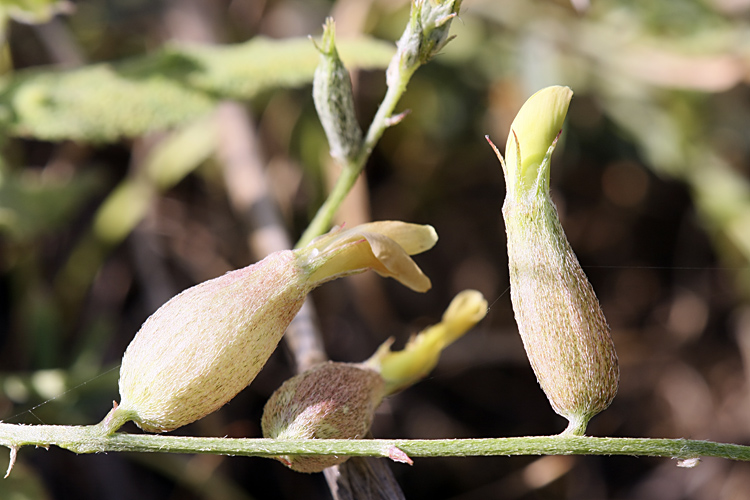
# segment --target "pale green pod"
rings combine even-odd
[[[430,282],[408,255],[429,249],[438,240],[433,227],[391,221],[368,223],[348,230],[336,229],[300,249],[277,252],[254,264],[192,287],[174,297],[148,318],[125,352],[120,370],[120,404],[112,410],[101,424],[105,433],[113,432],[129,419],[145,430],[155,432],[168,431],[197,420],[221,407],[253,380],[277,345],[289,324],[300,308],[308,292],[325,281],[371,269],[385,276],[393,277],[413,289],[423,292],[430,288]]]
[[[269,399],[265,406],[262,421],[263,437],[285,440],[312,439],[362,439],[369,431],[376,410],[385,395],[385,381],[378,372],[371,368],[358,364],[334,362],[327,362],[316,366],[286,381]],[[316,455],[312,456],[281,456],[276,458],[293,470],[307,473],[322,472],[325,468],[345,462],[349,456]]]
[[[507,188],[503,214],[506,225],[512,304],[521,337],[532,367],[540,384],[555,411],[570,421],[565,433],[584,434],[589,419],[609,406],[617,392],[619,380],[618,361],[607,323],[595,294],[566,237],[549,194],[550,159],[573,93],[568,87],[549,87],[534,94],[522,108],[512,125],[506,149],[506,160],[503,164]]]

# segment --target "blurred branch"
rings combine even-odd
[[[405,497],[386,462],[379,458],[371,457],[353,457],[344,463],[328,468],[323,471],[332,493],[334,500],[355,500],[359,499],[378,500],[405,500]]]

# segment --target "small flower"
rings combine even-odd
[[[416,382],[428,374],[436,365],[442,350],[461,336],[485,316],[488,303],[478,291],[468,290],[458,294],[444,314],[441,322],[426,329],[410,340],[403,351],[391,352],[392,339],[383,344],[369,360],[360,364],[331,362],[320,364],[286,381],[271,397],[265,405],[262,421],[263,437],[287,440],[312,439],[361,439],[368,433],[376,410],[383,398]],[[317,455],[313,456],[281,456],[275,458],[297,472],[319,472],[328,467],[347,461],[348,456]]]
[[[525,192],[533,195],[540,190],[548,190],[550,170],[549,158],[556,144],[556,140],[562,128],[573,93],[570,88],[557,86],[543,89],[537,92],[526,101],[511,125],[511,131],[508,137],[503,165],[509,197],[523,196]]]
[[[570,421],[566,433],[583,434],[591,417],[607,408],[617,393],[619,378],[618,361],[607,323],[595,294],[565,235],[549,193],[550,160],[573,93],[568,87],[548,87],[534,94],[523,106],[512,124],[506,148],[506,160],[495,150],[503,166],[507,192],[503,208],[507,237],[512,303],[520,334],[531,365],[541,386],[555,411]]]
[[[119,382],[121,401],[101,423],[105,433],[112,433],[129,419],[148,432],[164,432],[188,424],[220,408],[254,379],[273,351],[310,291],[326,281],[371,269],[384,276],[391,277],[418,291],[430,289],[430,282],[409,256],[430,249],[438,239],[433,227],[393,221],[384,221],[361,225],[348,230],[337,228],[300,249],[277,252],[254,264],[192,287],[175,296],[148,318],[127,349],[121,365]]]

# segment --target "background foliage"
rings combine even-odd
[[[548,84],[567,84],[576,91],[552,173],[553,194],[569,238],[604,305],[621,361],[621,389],[611,408],[593,420],[588,433],[605,436],[685,437],[750,444],[750,265],[748,34],[747,0],[594,1],[465,0],[453,43],[414,76],[398,108],[412,110],[404,121],[385,133],[366,170],[366,181],[352,194],[339,219],[351,226],[364,219],[398,219],[434,225],[442,240],[417,261],[434,282],[433,290],[421,296],[370,274],[329,284],[313,293],[329,357],[345,361],[363,361],[390,334],[402,344],[410,333],[437,320],[455,292],[468,287],[482,290],[492,305],[487,320],[446,352],[434,376],[383,404],[373,428],[374,436],[414,438],[515,436],[558,433],[565,422],[551,411],[528,366],[510,309],[504,234],[500,213],[504,192],[501,170],[483,135],[503,145],[510,122],[527,95]],[[102,418],[117,397],[117,366],[124,349],[144,319],[178,290],[259,259],[260,228],[249,225],[243,200],[274,199],[294,240],[305,227],[335,173],[312,103],[309,83],[317,57],[306,35],[319,35],[324,17],[334,15],[345,61],[352,72],[360,122],[368,123],[384,91],[383,69],[393,48],[372,39],[394,42],[407,22],[406,1],[207,0],[144,2],[102,0],[68,3],[65,14],[42,24],[7,23],[0,97],[0,420],[16,423],[94,423]],[[750,464],[708,459],[695,469],[680,469],[668,460],[619,457],[419,459],[414,466],[391,465],[408,498],[732,499],[750,490]],[[136,455],[76,456],[61,450],[23,450],[12,477],[0,483],[1,498],[171,498],[175,499],[328,498],[322,476],[296,474],[269,460],[208,456]],[[177,432],[196,435],[256,437],[264,400],[295,370],[283,344],[254,383],[221,411]],[[233,136],[223,109],[229,99],[241,102],[256,160],[268,183],[238,184],[228,166]],[[345,50],[345,37],[361,37]]]

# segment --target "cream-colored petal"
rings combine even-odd
[[[425,292],[431,287],[431,282],[409,256],[409,252],[418,253],[433,246],[438,238],[433,227],[392,221],[384,221],[373,223],[363,224],[347,230],[336,228],[329,233],[318,238],[306,247],[296,250],[300,265],[308,269],[310,273],[309,279],[316,284],[321,282],[371,269],[384,276],[393,278],[416,291]]]
[[[360,232],[380,233],[395,241],[409,255],[413,255],[421,253],[433,247],[436,243],[438,239],[438,235],[433,227],[428,225],[421,225],[396,221],[374,221],[376,222],[366,223],[353,228]]]
[[[505,162],[508,177],[506,181],[521,189],[531,187],[537,178],[539,168],[550,147],[560,131],[562,127],[573,93],[570,88],[561,86],[551,86],[537,92],[529,98],[519,111],[511,126],[505,152]]]
[[[382,234],[370,232],[363,232],[362,235],[367,239],[372,253],[378,262],[373,264],[372,269],[382,276],[393,278],[416,291],[425,292],[431,288],[431,283],[429,279],[409,256],[407,252],[395,241],[389,237]]]
[[[314,283],[320,283],[349,275],[361,273],[379,264],[374,256],[366,239],[362,235],[358,235],[358,239],[349,238],[345,240],[337,241],[335,245],[328,246],[321,253],[314,249],[315,255],[301,253],[301,258],[305,258],[305,266],[311,270],[309,280]]]

